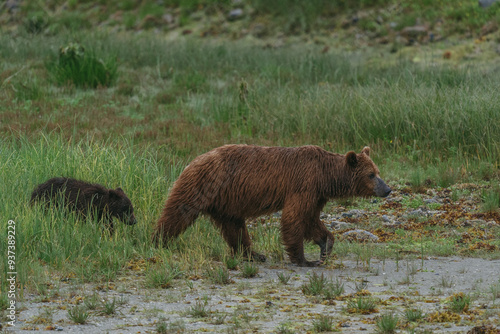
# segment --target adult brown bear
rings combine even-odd
[[[282,239],[291,261],[300,266],[314,266],[320,264],[332,250],[334,237],[319,219],[321,210],[329,199],[356,196],[387,196],[392,191],[379,176],[379,170],[369,157],[370,151],[369,147],[365,147],[360,154],[349,152],[345,155],[330,153],[317,146],[287,147],[264,147],[248,145],[227,145],[215,149],[196,158],[186,167],[174,184],[152,237],[155,242],[162,240],[164,245],[180,234],[195,221],[199,214],[205,214],[211,217],[214,223],[220,230],[224,238],[234,252],[241,251],[246,255],[265,262],[265,257],[252,251],[250,238],[245,223],[245,219],[252,218],[282,210],[281,223]],[[310,262],[304,258],[303,239],[314,241],[321,249],[320,262]]]

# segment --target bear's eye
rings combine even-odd
[[[375,178],[375,174],[373,173],[372,172],[369,176],[370,179],[374,179]]]

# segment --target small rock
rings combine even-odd
[[[369,241],[378,242],[379,238],[375,235],[365,230],[355,229],[357,230],[346,231],[348,232],[343,233],[343,236],[347,238],[352,240],[353,239],[359,241]]]
[[[363,210],[359,210],[355,209],[347,212],[342,213],[342,215],[341,216],[345,218],[358,218],[365,214],[366,212]]]
[[[251,34],[259,38],[261,38],[267,35],[268,31],[265,25],[258,23],[251,28]]]
[[[55,328],[56,331],[62,331],[65,329],[61,328],[63,327],[57,326]]]
[[[17,12],[20,8],[21,2],[21,0],[8,0],[5,2],[5,6],[9,12],[13,13]]]
[[[439,203],[439,202],[436,198],[432,198],[430,199],[424,199],[424,203],[426,204]]]
[[[494,227],[499,225],[496,221],[492,220],[485,223],[486,228],[487,227]]]
[[[203,12],[199,11],[195,11],[197,12],[193,12],[190,16],[190,18],[194,21],[201,21],[204,17],[204,16]]]
[[[469,227],[482,226],[486,224],[486,221],[482,219],[474,219],[470,220],[466,220],[463,222],[463,226],[465,227]]]
[[[382,217],[381,217],[384,222],[392,222],[392,220],[390,216],[386,215],[382,215]]]
[[[239,8],[238,8],[231,10],[228,15],[228,19],[231,21],[237,20],[242,18],[244,14],[243,9]]]
[[[415,25],[417,26],[405,27],[402,31],[401,29],[400,36],[408,41],[405,45],[412,45],[416,43],[417,42],[425,42],[429,40],[429,30],[428,26],[424,25]]]
[[[397,196],[386,200],[386,202],[401,202],[403,199],[403,197],[401,196]]]
[[[415,25],[417,26],[405,27],[405,28],[401,30],[401,36],[402,36],[408,39],[417,39],[428,35],[429,29],[427,26],[423,25]]]
[[[410,217],[419,217],[426,216],[426,213],[421,209],[415,209],[417,210],[413,210],[407,213],[405,216]]]
[[[352,228],[353,225],[352,224],[340,221],[332,221],[330,226],[332,230],[341,230],[345,229]]]
[[[167,13],[162,16],[162,19],[165,23],[170,24],[174,23],[174,18],[171,14]]]
[[[498,30],[498,26],[497,22],[493,21],[490,21],[484,25],[481,29],[481,35],[483,36],[492,33],[496,32]]]
[[[500,1],[498,0],[480,0],[478,1],[479,5],[483,8],[486,8],[494,4],[494,3]]]
[[[391,222],[383,223],[384,226],[388,228],[400,228],[402,224],[403,226],[405,223],[406,222],[397,221],[393,221],[395,222]]]

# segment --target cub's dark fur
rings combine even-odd
[[[136,224],[132,203],[121,188],[113,189],[108,189],[99,184],[94,184],[74,179],[62,177],[55,177],[37,186],[34,190],[31,197],[31,202],[40,201],[52,204],[56,206],[60,205],[59,200],[64,199],[64,204],[69,210],[77,212],[85,216],[89,213],[99,220],[103,218],[111,234],[113,232],[113,226],[112,217],[116,217],[121,221],[128,225],[132,225]]]

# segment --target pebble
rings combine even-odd
[[[400,226],[405,224],[405,222],[400,221],[396,221],[394,222],[389,222],[383,223],[384,226],[390,228],[396,228],[400,227]]]
[[[439,203],[439,201],[435,198],[432,198],[428,199],[424,199],[424,203],[427,204],[435,203]]]
[[[378,242],[379,238],[375,235],[365,230],[355,229],[357,230],[346,231],[348,232],[343,233],[343,236],[353,238],[359,241],[369,241]]]
[[[342,215],[341,216],[345,218],[358,218],[366,213],[364,210],[359,210],[355,209],[347,212],[342,213]]]
[[[332,221],[330,226],[332,230],[340,230],[345,229],[352,228],[353,225],[352,224],[340,221],[334,221],[336,220]]]
[[[479,0],[478,2],[480,6],[484,8],[488,7],[492,5],[496,2],[500,0]]]
[[[390,216],[386,215],[382,215],[382,217],[381,217],[384,222],[392,222],[392,220]]]
[[[421,209],[423,208],[418,208],[420,209],[413,210],[404,215],[404,216],[409,217],[415,217],[413,218],[423,217],[427,216],[427,210]]]
[[[244,13],[243,14],[243,10],[241,8],[238,8],[231,10],[228,15],[228,19],[232,21],[242,18]]]

